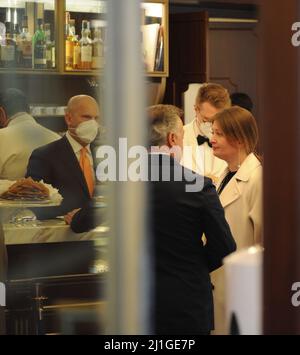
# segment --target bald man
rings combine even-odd
[[[92,97],[84,95],[80,95],[71,98],[68,104],[65,116],[65,120],[68,127],[68,131],[62,139],[42,147],[34,150],[29,160],[26,176],[38,181],[42,180],[47,183],[58,189],[63,198],[61,206],[53,208],[45,208],[34,211],[39,219],[47,219],[66,215],[70,212],[83,207],[90,201],[93,194],[95,183],[94,165],[90,145],[95,139],[98,133],[99,107],[97,103]]]

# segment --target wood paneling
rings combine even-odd
[[[291,0],[287,2],[264,0],[261,6],[261,21],[260,74],[260,106],[262,111],[264,134],[264,237],[265,249],[264,272],[264,330],[266,334],[300,334],[300,309],[292,306],[291,298],[293,293],[291,289],[294,282],[300,281],[300,170],[299,159],[300,125],[299,121],[300,105],[299,49],[295,48],[291,45],[291,27],[293,22],[300,20],[300,13],[297,0]]]
[[[221,28],[211,28],[209,31],[209,47],[210,81],[219,83],[228,89],[230,93],[237,92],[244,92],[248,94],[254,103],[254,115],[258,114],[257,105],[257,57],[258,39],[253,24],[247,30],[243,25],[233,24],[227,24],[231,27]]]
[[[187,90],[189,83],[197,83],[206,82],[208,75],[207,50],[208,46],[207,39],[208,17],[206,12],[197,12],[199,13],[170,14],[170,75],[167,81],[167,89],[165,99],[166,103],[174,104],[180,107],[184,106],[182,96],[183,92]]]
[[[91,87],[88,81],[92,77],[76,76],[72,76],[32,74],[30,75],[13,73],[11,74],[0,74],[0,91],[4,90],[7,88],[17,88],[23,91],[27,96],[30,104],[40,105],[57,106],[65,106],[70,98],[75,95],[82,94],[87,94],[98,98],[98,87]]]

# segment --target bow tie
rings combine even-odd
[[[201,135],[198,135],[197,138],[198,145],[203,145],[206,141],[209,146],[209,147],[213,147],[212,146],[210,142],[209,138],[206,137]]]

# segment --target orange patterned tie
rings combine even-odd
[[[91,198],[93,196],[94,188],[94,183],[92,167],[88,156],[88,152],[86,148],[82,148],[80,151],[80,159],[79,163],[85,177],[85,178],[88,188]]]

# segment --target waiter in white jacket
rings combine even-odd
[[[26,98],[22,91],[15,89],[8,89],[0,95],[0,179],[11,180],[16,180],[24,177],[26,173],[28,161],[31,154],[34,149],[52,142],[61,138],[58,134],[38,124],[35,120],[29,113],[29,106]]]
[[[227,90],[221,85],[212,83],[208,83],[201,86],[198,91],[195,103],[195,107],[196,118],[190,123],[184,126],[184,153],[181,163],[186,167],[198,173],[198,174],[207,176],[211,178],[216,182],[226,167],[226,163],[222,160],[214,156],[212,150],[210,142],[212,124],[211,122],[214,115],[220,111],[231,106],[230,96]]]

